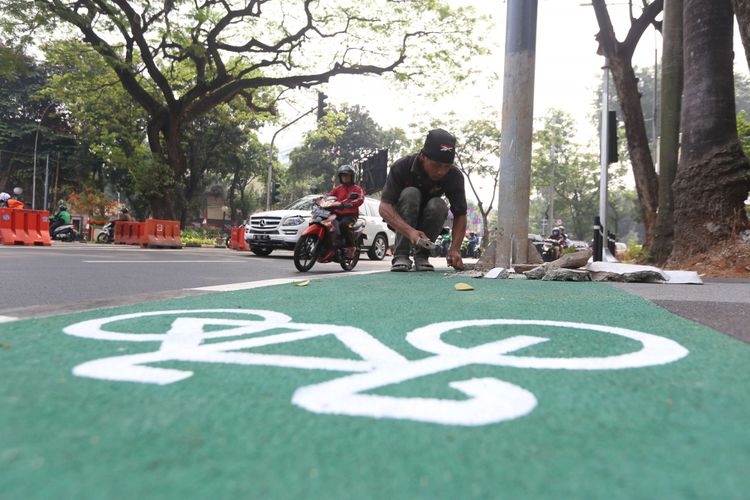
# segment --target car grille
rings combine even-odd
[[[267,216],[263,217],[251,217],[250,222],[251,230],[259,232],[276,232],[281,221],[281,217]]]

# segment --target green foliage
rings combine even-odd
[[[639,243],[637,238],[630,238],[627,243],[627,250],[626,255],[622,256],[624,261],[643,262],[652,262],[652,256],[650,252]]]
[[[575,130],[573,119],[568,113],[558,110],[552,110],[543,118],[541,127],[535,132],[532,159],[532,201],[530,208],[530,227],[541,233],[550,231],[558,219],[562,220],[570,236],[574,239],[587,239],[593,217],[597,213],[599,170],[599,162],[596,154],[574,142]],[[542,231],[541,224],[542,219],[547,219],[545,231]],[[554,208],[554,220],[550,220]]]
[[[181,230],[181,241],[184,245],[193,246],[210,246],[223,245],[225,237],[219,229],[212,227],[198,227],[196,228],[189,228]]]
[[[295,148],[290,154],[290,165],[287,178],[292,179],[295,187],[303,186],[307,190],[312,185],[321,186],[322,190],[329,190],[337,168],[344,164],[352,164],[380,148],[389,148],[389,158],[394,159],[396,154],[402,150],[406,141],[404,132],[400,129],[384,130],[372,120],[367,111],[359,106],[343,106],[340,112],[332,108],[318,124],[317,128],[306,134],[302,146]]]
[[[748,115],[744,111],[737,114],[737,131],[739,140],[742,147],[744,151],[746,156],[750,157],[750,120],[748,120]]]

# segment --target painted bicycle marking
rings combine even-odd
[[[572,322],[537,320],[491,319],[440,322],[421,327],[406,333],[406,340],[414,347],[432,355],[412,361],[380,342],[362,329],[346,326],[294,322],[288,315],[274,311],[249,309],[200,309],[196,310],[170,310],[127,314],[80,322],[64,328],[66,334],[89,339],[136,342],[160,342],[159,349],[152,352],[103,358],[84,363],[73,368],[75,376],[107,380],[165,385],[192,377],[193,371],[154,367],[149,364],[171,361],[270,366],[350,372],[350,374],[328,381],[298,388],[292,396],[292,403],[313,413],[411,420],[436,424],[472,426],[492,424],[521,417],[533,411],[538,402],[534,394],[519,386],[491,377],[452,381],[449,386],[465,395],[466,399],[450,399],[386,396],[366,393],[404,382],[470,365],[487,365],[529,369],[598,370],[628,369],[667,364],[685,357],[689,352],[677,342],[660,336],[622,328]],[[551,329],[613,335],[636,341],[642,347],[634,352],[602,357],[548,358],[512,354],[518,351],[548,341],[548,337],[521,334],[467,348],[446,343],[442,337],[447,332],[461,332],[470,328],[492,329],[499,326],[508,326],[533,333],[534,327],[545,327],[545,333]],[[254,353],[245,350],[332,335],[359,358],[353,359]],[[104,330],[107,324],[157,316],[176,316],[166,332],[126,333]],[[248,319],[226,319],[227,314]],[[195,314],[208,314],[219,317],[199,317]]]

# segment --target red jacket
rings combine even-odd
[[[359,212],[358,208],[364,201],[364,192],[361,187],[353,183],[349,185],[339,185],[333,188],[328,194],[328,196],[335,196],[338,201],[346,201],[352,204],[352,208],[343,208],[336,211],[340,215],[352,215],[358,218]],[[357,200],[349,200],[348,197],[353,192],[360,194]]]

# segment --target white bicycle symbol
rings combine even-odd
[[[475,378],[450,382],[449,386],[467,395],[467,399],[407,398],[365,393],[425,376],[475,364],[534,369],[601,370],[636,368],[671,363],[687,355],[689,351],[675,341],[655,335],[622,328],[582,323],[540,320],[486,319],[434,323],[408,332],[405,339],[414,347],[434,355],[411,361],[357,327],[293,322],[288,315],[274,311],[240,309],[201,309],[196,310],[169,310],[128,314],[79,322],[63,329],[66,334],[90,339],[135,342],[160,342],[159,350],[153,352],[104,358],[84,363],[75,367],[72,372],[78,376],[99,379],[165,385],[191,377],[192,371],[146,366],[151,363],[178,361],[269,366],[340,371],[354,373],[329,381],[298,388],[291,399],[293,404],[315,413],[400,419],[447,425],[478,426],[514,419],[530,413],[538,404],[534,394],[516,385],[494,378]],[[461,333],[468,328],[488,329],[503,325],[518,328],[539,326],[621,336],[641,343],[641,350],[613,356],[564,358],[518,356],[511,353],[550,340],[544,336],[518,335],[468,348],[459,347],[445,342],[442,337],[447,332]],[[254,348],[297,341],[331,334],[361,359],[351,359],[252,353],[243,351]],[[177,316],[166,333],[122,333],[104,330],[104,326],[111,323],[154,316]],[[211,318],[192,316],[198,314],[248,316],[253,319]],[[283,330],[279,333],[258,335],[270,330]],[[220,338],[229,340],[205,343]]]

